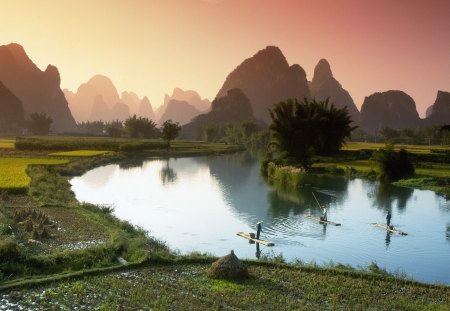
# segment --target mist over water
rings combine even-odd
[[[110,165],[93,169],[82,176],[71,179],[72,188],[78,200],[98,204],[112,204],[115,208],[115,215],[147,230],[154,236],[167,242],[170,247],[184,253],[195,251],[205,252],[220,256],[227,254],[232,248],[239,258],[255,258],[257,247],[235,234],[240,231],[255,232],[257,220],[263,220],[262,238],[275,243],[273,248],[261,246],[261,255],[271,256],[281,254],[289,261],[299,259],[305,262],[350,264],[355,267],[367,267],[373,260],[381,267],[393,272],[405,273],[420,281],[450,283],[450,267],[447,262],[450,257],[450,202],[432,192],[401,188],[360,179],[347,179],[335,177],[307,176],[304,182],[305,186],[294,191],[269,185],[260,175],[259,161],[249,154],[244,152],[231,155],[198,157],[192,158],[139,160],[123,165]],[[320,212],[311,192],[314,192],[320,203],[328,207],[328,219],[343,225],[341,226],[323,225],[302,216],[309,213],[319,216]],[[386,211],[391,211],[394,228],[407,232],[407,236],[388,234],[385,230],[373,227],[371,223],[385,223]]]

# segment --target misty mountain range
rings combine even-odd
[[[174,89],[172,95],[165,94],[164,103],[155,110],[146,96],[141,98],[133,92],[123,92],[119,95],[117,89],[108,77],[98,74],[85,83],[81,84],[76,92],[60,88],[60,77],[57,68],[50,65],[42,72],[30,59],[21,45],[13,44],[0,46],[0,131],[22,124],[24,119],[32,112],[43,112],[53,118],[53,132],[70,132],[75,130],[76,122],[124,120],[133,114],[151,119],[158,124],[170,119],[197,131],[199,127],[220,122],[228,122],[248,120],[270,122],[268,110],[273,104],[290,98],[323,100],[330,96],[330,101],[338,108],[346,107],[355,123],[368,132],[374,132],[386,127],[397,129],[446,124],[450,124],[450,92],[438,91],[436,100],[427,110],[427,116],[424,120],[419,117],[414,100],[407,94],[398,90],[378,92],[366,97],[359,111],[350,95],[332,74],[331,66],[325,59],[321,59],[315,68],[312,81],[307,80],[305,70],[298,64],[289,65],[280,49],[274,46],[269,46],[242,62],[227,76],[213,103],[191,90],[185,91],[179,88]]]

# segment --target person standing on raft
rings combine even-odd
[[[261,224],[263,221],[258,221],[257,224],[256,240],[257,239],[259,239],[262,227]]]
[[[390,211],[389,210],[386,216],[387,226],[389,228],[391,228],[391,218],[392,216]]]
[[[323,221],[327,221],[327,208],[324,206],[322,206],[322,213],[323,211],[322,219]]]

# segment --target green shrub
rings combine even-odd
[[[16,242],[9,240],[0,240],[0,261],[1,263],[9,261],[13,261],[18,260],[21,256],[21,252]]]
[[[414,176],[414,172],[415,172],[413,164],[408,154],[405,149],[400,149],[400,152],[395,152],[392,145],[386,145],[386,148],[378,150],[374,155],[374,158],[377,162],[379,166],[380,170],[380,179],[391,182],[392,181],[396,181],[400,179]]]

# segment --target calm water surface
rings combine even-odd
[[[147,229],[154,236],[166,241],[171,248],[185,253],[193,251],[207,252],[219,256],[226,255],[232,248],[240,258],[253,258],[257,255],[273,256],[281,253],[288,260],[300,259],[305,262],[350,264],[355,267],[367,267],[372,261],[392,272],[405,273],[420,281],[450,283],[450,202],[432,192],[395,187],[359,179],[348,180],[340,178],[309,177],[304,187],[296,191],[287,191],[268,185],[260,175],[258,161],[247,153],[229,155],[173,159],[151,159],[127,165],[110,165],[94,169],[81,176],[71,179],[72,188],[78,200],[99,204],[112,204],[115,208],[115,216]],[[270,248],[262,246],[258,255],[255,245],[235,235],[237,231],[254,232],[257,220],[263,220],[262,238],[274,242],[275,246]],[[307,213],[321,215],[312,195],[313,190],[320,202],[328,207],[328,219],[343,224],[339,227],[320,224],[302,216]],[[397,229],[407,232],[407,236],[387,234],[384,230],[370,226],[375,222],[384,223],[388,209],[392,214],[392,222]]]

